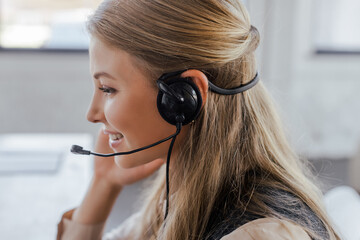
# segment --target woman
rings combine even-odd
[[[281,124],[265,88],[261,82],[241,93],[226,95],[216,93],[211,84],[224,89],[233,89],[250,83],[254,85],[257,73],[254,52],[259,42],[259,33],[250,23],[248,14],[239,0],[208,0],[204,1],[184,0],[110,0],[102,3],[88,22],[88,29],[91,35],[90,56],[90,67],[94,78],[95,90],[88,116],[89,121],[102,124],[95,150],[102,153],[125,152],[146,146],[177,133],[177,138],[129,155],[114,156],[114,159],[95,157],[95,173],[87,194],[79,207],[64,214],[59,226],[58,239],[101,239],[104,224],[118,195],[125,186],[138,181],[154,173],[160,168],[158,176],[149,192],[140,212],[132,216],[118,228],[105,235],[104,239],[307,239],[340,239],[334,231],[322,207],[319,190],[305,176],[305,169],[289,146],[282,131]],[[170,77],[181,83],[187,81],[197,91],[195,97],[198,110],[186,125],[187,117],[175,115],[172,123],[165,115],[185,98],[175,87],[171,87],[163,73],[173,73]],[[157,101],[157,94],[167,96],[167,100]]]

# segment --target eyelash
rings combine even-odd
[[[107,94],[111,94],[116,92],[116,90],[112,88],[100,87],[99,86],[99,90],[100,90]]]

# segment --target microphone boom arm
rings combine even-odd
[[[181,125],[177,125],[177,129],[175,133],[166,138],[147,146],[133,150],[126,152],[121,152],[108,154],[104,154],[88,151],[90,150],[83,150],[83,147],[76,145],[72,145],[71,152],[75,154],[88,155],[93,155],[103,157],[110,157],[118,155],[125,155],[134,153],[153,147],[160,144],[173,138],[179,134],[181,129]]]

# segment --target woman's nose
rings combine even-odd
[[[94,123],[103,122],[104,120],[104,115],[102,107],[100,105],[102,104],[94,98],[93,98],[88,110],[87,115],[87,120]]]

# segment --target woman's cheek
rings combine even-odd
[[[120,129],[116,129],[120,126],[119,125],[121,126],[122,117],[125,116],[126,116],[126,114],[121,112],[122,106],[121,107],[121,102],[113,100],[108,100],[107,105],[105,108],[105,115],[107,119],[107,122],[114,128],[116,128],[113,130],[119,130],[120,132]]]

